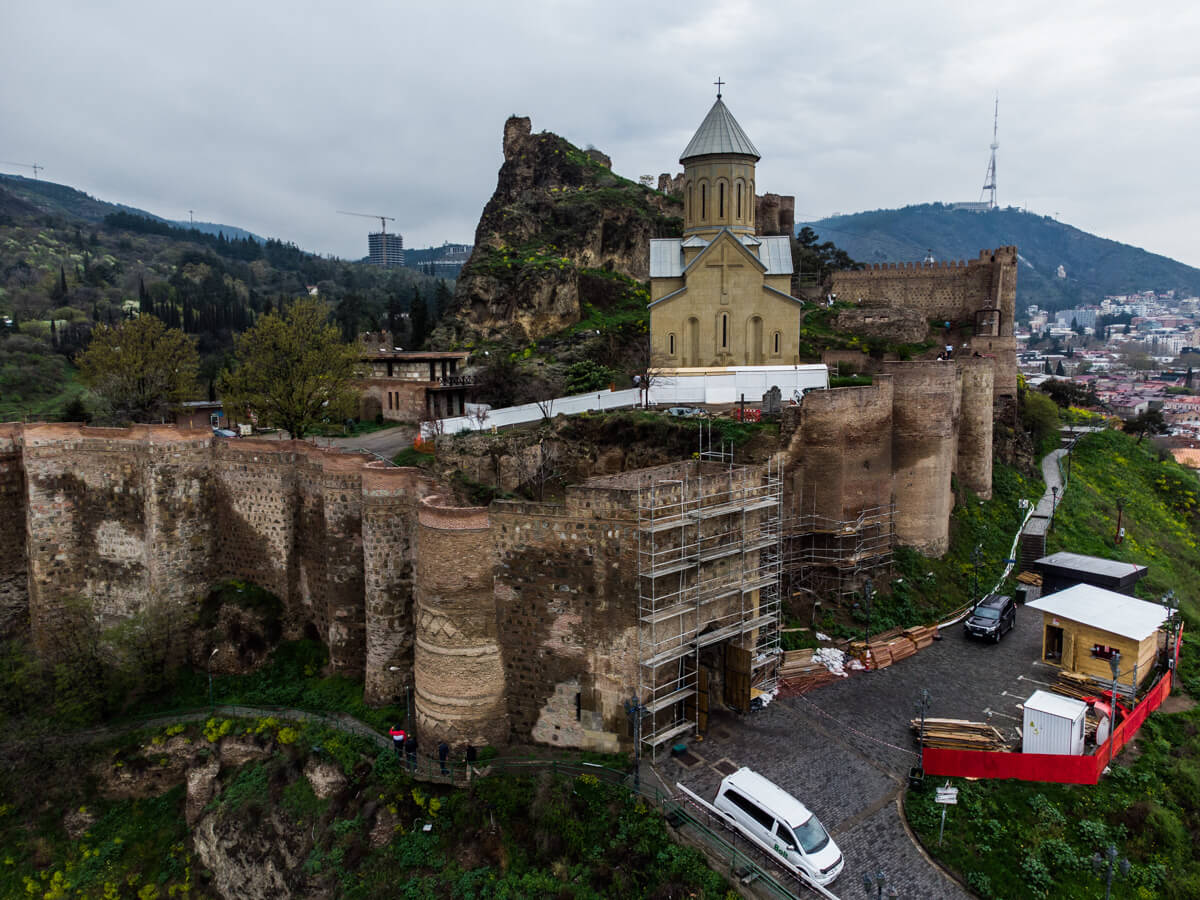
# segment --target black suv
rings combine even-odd
[[[988,638],[998,643],[1003,635],[1012,629],[1015,625],[1016,605],[1010,596],[990,595],[980,602],[965,619],[964,625],[967,636]]]

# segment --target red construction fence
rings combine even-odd
[[[1173,666],[1155,685],[1127,717],[1117,725],[1108,741],[1097,748],[1095,754],[1081,756],[924,748],[922,754],[922,767],[926,775],[1018,780],[1080,784],[1096,784],[1113,756],[1133,738],[1149,714],[1158,708],[1170,694],[1173,674],[1177,669],[1182,640],[1182,626],[1172,650]]]

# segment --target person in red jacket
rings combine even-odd
[[[393,746],[397,757],[403,759],[407,735],[405,731],[398,726],[393,726],[389,731],[393,741]]]

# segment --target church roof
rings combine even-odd
[[[689,158],[707,155],[747,155],[759,160],[761,156],[719,96],[681,156],[680,162],[684,163]]]
[[[675,238],[650,239],[650,277],[655,278],[681,277],[685,272],[683,247],[706,247],[716,240],[716,235],[711,242],[697,236],[692,236],[686,241]],[[757,260],[764,268],[764,275],[792,274],[793,270],[789,239],[785,236],[735,237],[742,245],[758,246]]]

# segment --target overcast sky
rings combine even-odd
[[[6,50],[0,57],[0,159],[44,165],[41,177],[172,218],[222,222],[294,241],[306,249],[355,259],[365,254],[370,221],[337,215],[337,209],[393,215],[408,248],[472,240],[480,212],[495,186],[504,120],[511,114],[529,115],[535,127],[605,151],[625,177],[679,171],[678,156],[712,104],[718,74],[725,82],[724,100],[763,155],[756,180],[760,190],[796,195],[797,220],[930,201],[978,200],[988,161],[993,97],[999,91],[999,202],[1048,214],[1089,231],[1200,266],[1200,60],[1200,3],[907,3],[707,2],[669,5],[627,0],[483,3],[277,2],[63,2],[5,3]]]

